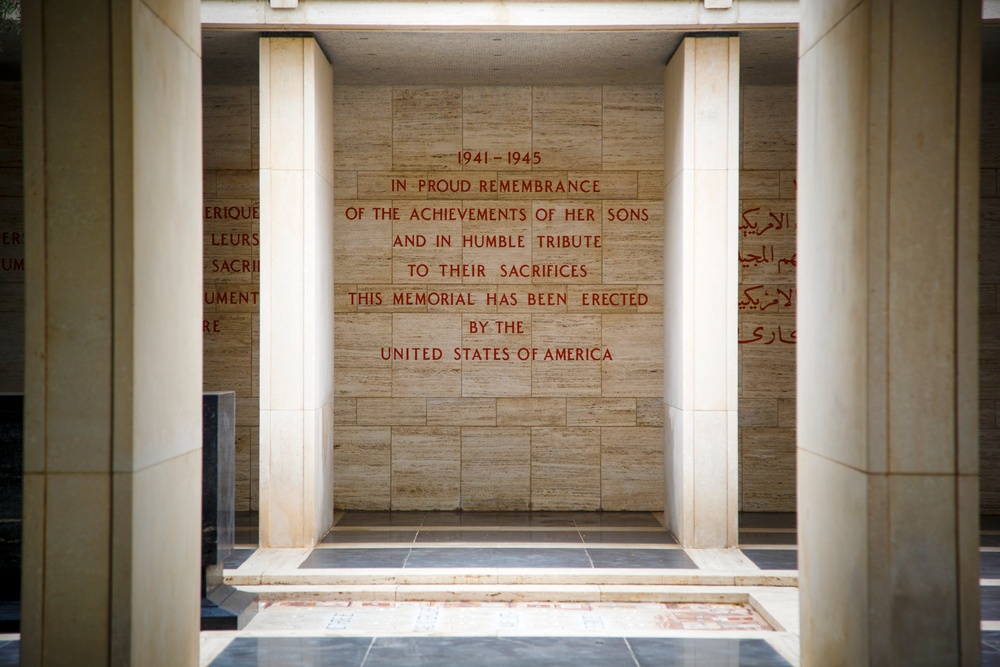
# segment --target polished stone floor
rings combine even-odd
[[[259,614],[243,632],[202,632],[203,667],[311,665],[444,667],[627,666],[717,665],[736,666],[798,665],[796,635],[776,630],[748,605],[719,603],[605,602],[373,601],[372,600],[264,600]],[[341,515],[334,529],[315,550],[298,550],[283,572],[351,577],[357,571],[430,573],[439,572],[586,572],[713,572],[703,555],[681,549],[651,514],[613,513],[351,513]],[[782,577],[795,570],[797,555],[794,515],[741,515],[740,550],[733,553],[750,569]],[[1000,520],[984,518],[981,542],[982,664],[1000,667]],[[237,519],[238,548],[227,562],[227,575],[258,559],[256,516],[242,513]],[[0,667],[18,664],[18,635],[0,635]]]

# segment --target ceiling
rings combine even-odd
[[[334,67],[336,84],[347,85],[574,85],[655,84],[662,82],[663,68],[680,43],[684,33],[642,31],[505,32],[358,31],[328,31],[314,35]],[[793,30],[745,31],[741,36],[741,78],[748,83],[795,83],[797,32]],[[206,83],[248,83],[257,79],[257,32],[207,31],[203,33],[203,73]]]
[[[641,31],[510,32],[330,31],[314,35],[334,65],[336,82],[343,85],[443,84],[514,85],[565,85],[656,84],[662,81],[663,66],[676,49],[684,34],[676,32]],[[795,84],[797,61],[797,30],[756,30],[741,32],[741,82],[753,84]],[[258,80],[257,55],[259,33],[240,31],[204,31],[203,36],[203,75],[206,83],[252,83]],[[982,35],[982,79],[987,82],[1000,83],[1000,24],[984,24]],[[0,80],[20,79],[20,35],[0,31]]]

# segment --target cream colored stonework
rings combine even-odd
[[[335,260],[335,369],[336,421],[335,502],[338,508],[425,509],[658,509],[662,507],[663,241],[663,90],[659,87],[429,87],[335,88],[336,151]],[[579,349],[587,360],[560,358]],[[392,472],[390,487],[377,471]]]

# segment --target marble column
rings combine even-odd
[[[735,37],[689,38],[684,39],[665,71],[665,155],[664,328],[665,332],[664,387],[667,421],[665,432],[665,514],[670,528],[685,547],[718,548],[737,544],[738,463],[737,398],[737,366],[739,39]]]
[[[869,0],[847,3],[803,0],[799,37],[797,415],[799,549],[802,665],[979,665],[978,547],[977,328],[978,131],[980,48],[980,3],[975,0]]]
[[[199,4],[194,0],[103,2],[57,1],[23,4],[23,55],[26,266],[26,352],[21,665],[98,664],[193,665],[198,663],[200,552],[202,297],[200,37]]]
[[[333,385],[333,69],[313,38],[290,38],[261,38],[260,43],[260,228],[261,271],[260,416],[260,540],[263,547],[303,547],[317,544],[332,524],[333,490],[332,389]]]

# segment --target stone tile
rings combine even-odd
[[[475,155],[488,152],[491,165],[501,166],[505,169],[530,169],[532,162],[523,160],[514,165],[507,161],[507,152],[517,151],[523,154],[532,152],[532,87],[505,86],[501,87],[467,87],[463,89],[462,140],[462,150]],[[483,164],[474,162],[463,165],[466,170],[473,170]]]
[[[353,170],[337,170],[334,176],[334,198],[336,202],[359,199],[358,192],[358,172]]]
[[[427,399],[421,398],[357,398],[357,425],[365,426],[426,425],[427,421]]]
[[[796,166],[796,131],[797,107],[795,86],[765,86],[745,85],[742,92],[742,114],[743,118],[741,170],[794,170]]]
[[[392,88],[392,169],[421,169],[458,170],[457,154],[462,148],[462,89],[441,87],[408,87],[398,86]]]
[[[601,451],[600,428],[531,428],[531,509],[536,510],[558,510],[599,509],[601,504]]]
[[[602,274],[605,283],[657,283],[663,281],[663,247],[664,237],[663,202],[633,202],[625,201],[604,207],[603,235],[602,240],[604,245]]]
[[[495,427],[491,428],[463,428],[461,436],[461,465],[462,471],[461,502],[463,510],[527,510],[529,506],[531,475],[531,428]]]
[[[602,474],[602,510],[658,511],[663,508],[664,478],[663,458],[664,444],[664,428],[646,427],[601,428]]]
[[[636,421],[638,426],[655,426],[660,427],[664,426],[664,406],[662,398],[637,398],[637,419]]]
[[[664,161],[663,150],[663,88],[659,86],[606,86],[603,90],[603,169],[644,170],[662,169]]]
[[[604,347],[612,352],[614,359],[602,361],[602,392],[605,397],[620,396],[663,397],[663,317],[658,315],[637,314],[633,315],[602,315],[602,340]]]
[[[373,171],[365,170],[357,172],[357,198],[361,200],[375,200],[406,199],[395,204],[401,206],[400,215],[404,215],[408,218],[413,212],[412,206],[420,206],[420,202],[428,197],[427,188],[420,185],[426,182],[427,172],[405,171]],[[404,203],[409,208],[401,208]]]
[[[389,220],[375,220],[375,208],[391,208],[392,203],[388,201],[341,201],[336,204],[334,222],[335,228],[334,267],[335,283],[392,283],[392,226]]]
[[[567,403],[567,426],[635,426],[637,422],[636,398],[568,398]]]
[[[600,169],[602,165],[602,89],[598,87],[535,87],[533,91],[532,114],[533,126],[532,149],[541,152],[541,167],[547,169]]]
[[[784,428],[795,428],[796,424],[796,400],[793,398],[783,398],[778,400],[778,426]]]
[[[529,396],[531,392],[531,368],[530,355],[532,326],[530,317],[493,317],[462,315],[462,345],[460,350],[462,371],[462,392],[464,396],[477,397],[498,397]],[[524,349],[523,356],[517,353]],[[516,333],[503,333],[510,330]]]
[[[742,506],[745,511],[756,512],[790,512],[796,510],[796,454],[794,429],[743,428],[741,432],[742,445],[740,451],[742,490]]]
[[[997,292],[996,285],[992,284],[979,284],[979,314],[997,312]]]
[[[497,398],[497,426],[565,426],[567,417],[567,399],[563,398]]]
[[[997,428],[997,408],[995,400],[980,400],[979,421],[979,425],[980,429]]]
[[[458,242],[462,234],[462,223],[458,221],[433,221],[409,220],[407,215],[401,214],[401,220],[392,223],[392,282],[396,284],[418,283],[441,284],[471,282],[486,282],[486,278],[473,278],[463,277],[461,268],[464,262],[463,249]],[[450,247],[437,247],[434,240],[438,237],[446,237],[455,240]],[[421,276],[410,267],[416,264],[425,264],[430,268],[426,276]],[[441,202],[444,207],[459,206],[460,201]],[[398,202],[403,210],[407,209],[409,202]]]
[[[258,171],[253,169],[243,169],[239,170],[219,170],[215,172],[215,190],[214,197],[221,199],[237,199],[248,198],[255,201],[259,200],[260,194],[260,183]]]
[[[397,510],[450,510],[460,507],[462,451],[461,430],[457,428],[429,427],[394,427],[392,433],[392,509]]]
[[[662,168],[656,171],[641,171],[637,173],[637,191],[636,195],[637,199],[647,199],[662,200],[664,192],[664,181],[663,172]]]
[[[632,171],[568,171],[567,178],[571,181],[576,181],[582,184],[589,180],[595,184],[592,192],[581,192],[579,196],[575,194],[567,194],[566,199],[638,200],[638,172]]]
[[[492,283],[501,279],[501,265],[519,264],[531,264],[533,249],[536,243],[532,234],[531,209],[530,202],[504,202],[500,203],[479,204],[472,206],[482,220],[468,221],[461,225],[460,232],[453,237],[453,243],[462,246],[461,261],[467,264],[480,264],[484,266],[486,275]],[[501,223],[496,222],[503,218],[514,218]],[[487,282],[486,277],[475,282]]]
[[[204,321],[209,332],[203,332],[203,386],[205,391],[234,391],[240,396],[250,396],[252,392],[251,387],[251,315],[246,314],[214,313]]]
[[[533,215],[535,219],[532,228],[532,260],[534,264],[573,265],[578,268],[574,276],[561,275],[533,277],[531,281],[533,285],[566,283],[569,278],[575,283],[602,283],[602,248],[597,246],[595,237],[601,236],[602,225],[601,208],[599,202],[568,201],[564,202],[535,202]],[[561,239],[565,236],[590,238],[590,248],[584,243],[579,247],[555,247],[564,244]],[[550,210],[551,220],[538,221],[539,212],[543,209]]]
[[[462,362],[454,360],[451,350],[461,346],[461,316],[452,314],[414,314],[406,313],[392,315],[394,358],[392,362],[392,388],[394,396],[434,396],[438,397],[461,396]],[[395,358],[397,351],[405,357],[408,349],[410,358]]]
[[[387,170],[392,168],[393,110],[393,91],[392,87],[367,86],[335,86],[333,123],[335,130],[335,168],[339,170]]]
[[[556,356],[561,349],[582,347],[588,349],[599,348],[601,344],[601,316],[587,315],[570,315],[562,316],[536,315],[532,318],[532,348],[539,348],[539,357],[533,362],[532,391],[533,396],[597,396],[601,394],[601,361],[571,361],[559,360]],[[545,354],[550,353],[553,357],[546,361]]]
[[[754,169],[750,170],[741,170],[739,176],[739,195],[741,199],[776,199],[780,197],[780,172],[776,170],[769,170]]]
[[[778,403],[776,399],[770,398],[760,399],[740,399],[738,415],[740,429],[749,428],[778,427]]]
[[[997,169],[992,168],[990,169],[980,169],[980,197],[997,197]]]
[[[493,398],[428,398],[427,403],[427,426],[495,426],[497,422],[497,400]]]
[[[743,345],[739,347],[740,363],[740,393],[743,398],[786,398],[793,399],[795,395],[795,345],[781,344],[777,342],[777,326],[769,328],[762,325],[762,331],[767,331],[769,340],[771,333],[775,334],[775,343],[769,346],[763,341]],[[740,339],[749,340],[753,336],[747,336]],[[782,333],[788,334],[783,327]]]
[[[336,396],[389,396],[392,391],[392,362],[382,360],[380,348],[392,348],[393,327],[391,314],[343,314],[336,317],[334,323],[335,372],[334,379],[334,388]]]
[[[594,568],[622,568],[697,569],[697,566],[683,550],[675,549],[625,549],[603,548],[601,549],[588,549],[588,553],[593,563]]]
[[[203,158],[203,169],[251,169],[251,96],[250,86],[227,86],[207,85],[202,88]]]
[[[779,195],[781,199],[796,199],[797,195],[797,177],[795,170],[781,170],[780,175],[780,191]]]
[[[386,510],[390,507],[391,452],[392,431],[387,427],[349,427],[343,426],[334,428],[334,500],[335,508]]]
[[[202,196],[205,198],[216,198],[216,171],[205,169],[203,172],[203,177]],[[4,188],[4,192],[6,195],[6,188]]]

